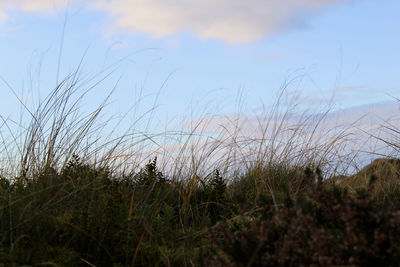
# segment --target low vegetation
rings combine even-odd
[[[386,264],[395,265],[400,259],[400,213],[397,190],[393,190],[383,196],[378,193],[382,177],[371,176],[366,187],[361,186],[354,191],[323,178],[319,169],[304,168],[302,172],[293,172],[282,166],[272,166],[246,174],[229,183],[216,170],[207,177],[196,177],[196,181],[170,181],[158,170],[156,158],[150,162],[139,172],[133,176],[113,177],[107,168],[94,168],[75,157],[59,172],[50,168],[30,181],[21,176],[16,178],[13,183],[1,177],[1,210],[0,233],[1,246],[0,261],[5,266],[52,264],[62,266],[115,266],[184,265],[259,266],[313,264],[322,265],[345,265]],[[272,178],[274,191],[260,190]]]
[[[160,158],[154,155],[144,163],[128,161],[134,155],[127,152],[138,148],[132,145],[142,143],[133,139],[129,130],[121,136],[109,135],[111,139],[100,145],[95,136],[101,128],[95,123],[105,103],[87,116],[78,116],[76,112],[80,97],[70,104],[76,83],[74,75],[67,79],[33,111],[24,106],[32,118],[29,126],[16,132],[11,129],[11,141],[3,137],[3,151],[7,159],[0,181],[0,266],[222,266],[373,265],[380,266],[397,265],[400,260],[400,181],[400,165],[398,159],[378,159],[354,175],[337,173],[339,169],[348,169],[343,156],[335,152],[345,141],[347,134],[339,130],[330,142],[316,142],[323,117],[301,117],[295,129],[285,124],[293,110],[289,108],[282,112],[274,105],[271,118],[280,118],[280,124],[259,121],[261,137],[250,144],[239,146],[241,140],[235,131],[229,135],[231,143],[222,150],[217,146],[211,146],[211,152],[191,150],[189,154],[182,149],[168,170],[165,159],[160,165]],[[226,156],[217,158],[219,165],[201,165],[214,157],[215,151]],[[183,144],[189,145],[196,136],[193,131]],[[3,119],[3,127],[13,129],[8,121]],[[154,141],[153,136],[146,135],[145,141]],[[302,135],[304,142],[297,140]]]

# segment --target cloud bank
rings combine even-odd
[[[347,2],[351,0],[70,0],[69,3],[79,2],[86,7],[104,12],[112,18],[115,28],[134,33],[145,33],[155,38],[159,38],[183,32],[203,40],[210,39],[216,39],[230,44],[248,42],[274,34],[291,28],[300,27],[306,23],[310,15],[325,7],[343,2]],[[4,19],[6,15],[5,8],[15,8],[28,12],[48,12],[55,8],[66,4],[68,0],[0,0],[0,12]]]

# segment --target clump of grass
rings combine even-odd
[[[99,106],[87,114],[80,113],[80,103],[97,83],[81,82],[78,70],[66,78],[34,109],[29,109],[25,102],[19,101],[30,119],[17,124],[2,117],[4,129],[8,129],[8,137],[2,132],[3,154],[7,157],[3,164],[5,170],[0,178],[0,261],[10,265],[23,265],[56,264],[70,266],[102,266],[205,265],[209,264],[258,265],[263,263],[280,264],[361,264],[369,246],[381,252],[384,246],[393,254],[373,254],[369,260],[397,259],[396,241],[382,235],[387,230],[395,237],[399,234],[393,226],[398,220],[395,205],[386,205],[385,196],[386,191],[380,181],[371,186],[355,188],[354,192],[335,185],[335,178],[323,179],[323,173],[331,173],[340,168],[337,163],[345,164],[347,155],[340,152],[350,140],[349,128],[326,128],[324,123],[328,112],[298,112],[297,97],[285,99],[288,84],[283,87],[271,109],[258,116],[242,116],[226,117],[221,126],[213,127],[218,116],[194,121],[189,128],[156,134],[138,130],[134,124],[125,126],[125,131],[117,136],[117,130],[124,120],[103,119],[102,115],[111,96],[112,91]],[[342,177],[349,183],[363,183],[357,177]],[[340,247],[337,253],[327,246],[331,241]],[[351,256],[350,248],[354,245],[360,246],[358,252]],[[379,222],[385,222],[374,232],[370,228]],[[388,176],[387,172],[373,172],[373,176]],[[397,179],[391,179],[390,186],[398,184]],[[389,199],[393,200],[396,192],[391,190]],[[376,210],[378,217],[369,218]],[[318,244],[324,244],[318,252]],[[115,127],[108,127],[115,121]]]

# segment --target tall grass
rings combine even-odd
[[[343,159],[345,155],[339,154],[350,140],[351,134],[351,125],[346,128],[327,128],[324,123],[330,109],[329,105],[316,110],[300,110],[299,105],[299,96],[287,94],[291,83],[285,83],[278,92],[276,100],[270,107],[254,115],[218,115],[182,122],[183,129],[167,129],[163,132],[156,133],[151,129],[139,130],[138,125],[141,120],[150,120],[155,107],[151,108],[129,125],[124,121],[131,113],[121,115],[115,114],[105,119],[103,114],[115,88],[105,98],[96,108],[84,114],[81,110],[81,103],[92,90],[108,77],[110,73],[104,75],[96,80],[83,78],[79,66],[76,71],[67,76],[42,100],[32,109],[9,87],[20,102],[22,110],[28,114],[28,118],[23,118],[18,122],[2,117],[2,139],[3,147],[2,154],[6,156],[8,169],[15,170],[11,175],[35,176],[47,168],[62,169],[73,155],[78,155],[83,159],[98,165],[127,171],[126,160],[130,159],[130,164],[137,167],[143,164],[143,160],[132,161],[144,152],[148,153],[145,158],[150,159],[156,155],[173,178],[187,177],[188,173],[205,175],[209,169],[221,169],[223,174],[240,170],[244,171],[274,163],[280,163],[296,165],[316,165],[322,168]],[[334,169],[335,165],[328,168]]]
[[[183,122],[182,129],[167,129],[163,132],[153,133],[146,125],[145,130],[138,129],[139,121],[151,119],[155,106],[128,125],[123,125],[130,113],[104,118],[104,112],[112,96],[113,89],[96,108],[86,113],[81,112],[82,101],[108,74],[97,80],[83,79],[79,68],[64,79],[32,110],[20,97],[19,102],[29,118],[16,121],[2,117],[1,136],[3,161],[0,188],[0,243],[0,260],[7,265],[38,264],[125,266],[134,265],[202,265],[224,263],[232,256],[235,231],[253,233],[252,221],[273,217],[279,222],[278,214],[287,207],[305,208],[318,202],[316,188],[334,186],[333,191],[322,191],[335,196],[322,203],[327,207],[336,201],[336,188],[327,178],[345,169],[351,162],[353,155],[345,150],[348,143],[353,141],[352,127],[328,127],[326,120],[331,106],[327,105],[318,110],[301,110],[298,95],[287,94],[291,83],[284,84],[272,106],[255,115],[208,116]],[[226,223],[228,232],[219,232],[218,221]],[[220,242],[220,238],[225,238],[228,242]],[[250,257],[250,264],[257,261]]]

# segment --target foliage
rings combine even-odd
[[[30,121],[17,123],[2,117],[2,153],[7,157],[0,169],[0,266],[43,265],[66,266],[189,266],[230,265],[234,266],[297,265],[397,265],[400,260],[400,182],[399,177],[400,161],[396,159],[379,160],[354,175],[323,178],[323,170],[347,159],[337,154],[346,143],[347,131],[341,131],[331,135],[329,129],[321,130],[326,113],[302,114],[296,112],[296,102],[284,101],[285,88],[280,94],[270,113],[258,118],[259,128],[242,128],[240,122],[221,126],[221,136],[208,144],[204,141],[202,121],[187,133],[153,135],[143,132],[130,125],[122,135],[117,134],[119,128],[110,125],[112,119],[97,123],[110,95],[92,112],[86,115],[79,113],[79,103],[95,85],[86,87],[79,83],[79,67],[31,111],[21,100],[21,107],[29,116]],[[172,165],[169,173],[159,169],[156,156],[136,172],[142,152],[158,143],[160,136],[173,139],[182,150],[162,158]],[[113,130],[105,135],[102,130],[109,127]],[[250,137],[246,134],[253,131],[260,134]],[[388,128],[391,132],[398,133],[398,129]],[[7,129],[9,133],[8,139],[3,133]],[[398,144],[389,143],[397,149]],[[239,170],[232,173],[233,166]],[[324,136],[323,143],[318,136]],[[122,120],[115,125],[122,125]]]
[[[359,190],[355,196],[336,186],[329,187],[324,184],[321,179],[318,179],[309,193],[295,199],[288,196],[284,207],[277,210],[269,206],[264,206],[262,216],[247,221],[243,227],[233,229],[225,222],[219,223],[210,234],[216,251],[215,262],[225,266],[278,266],[316,265],[323,266],[337,265],[376,266],[383,265],[396,266],[400,259],[399,239],[400,235],[400,212],[399,208],[387,205],[380,205],[370,192],[375,189],[373,182],[369,186],[369,190]],[[310,169],[306,169],[307,175],[310,175]],[[377,180],[374,176],[371,180]]]
[[[380,178],[373,176],[368,186],[353,193],[324,179],[320,170],[307,167],[301,172],[299,167],[287,168],[275,165],[248,173],[235,182],[228,184],[217,169],[202,180],[199,176],[195,188],[192,184],[167,179],[158,169],[156,158],[144,166],[138,173],[121,178],[113,177],[107,167],[95,167],[83,162],[78,156],[74,156],[60,172],[50,169],[26,183],[20,183],[18,178],[12,183],[2,177],[0,181],[1,210],[0,217],[0,261],[6,265],[24,265],[57,264],[61,266],[112,265],[117,266],[138,265],[184,265],[190,262],[200,265],[264,266],[275,265],[347,265],[384,264],[395,265],[400,259],[399,240],[400,210],[397,206],[378,201],[376,192]],[[188,209],[183,206],[184,192],[188,192],[190,186],[192,193]],[[266,179],[275,191],[261,192],[260,186],[265,185]],[[246,203],[239,201],[248,196],[257,196]],[[250,187],[251,183],[258,183]]]

